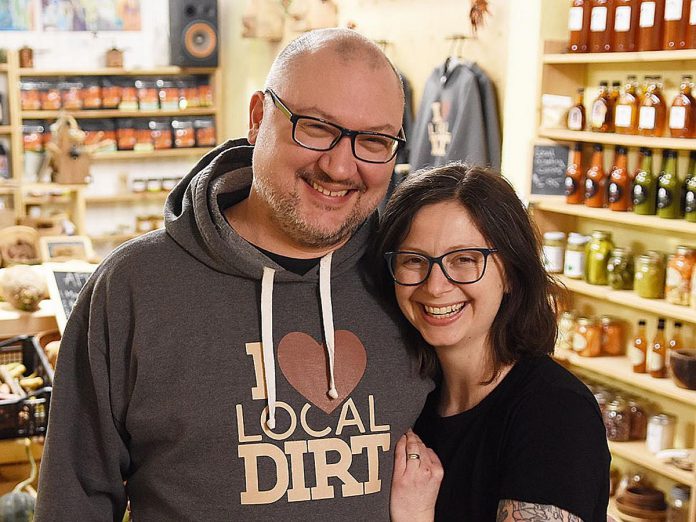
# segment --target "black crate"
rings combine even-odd
[[[30,374],[36,371],[37,375],[43,378],[45,386],[29,394],[25,398],[0,401],[0,439],[6,439],[41,435],[45,434],[48,421],[49,405],[53,379],[53,372],[43,350],[34,336],[20,336],[0,342],[0,365],[20,361],[26,368],[26,373]]]

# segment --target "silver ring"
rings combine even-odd
[[[407,459],[412,460],[420,460],[420,455],[417,453],[410,453],[408,454],[407,455]]]

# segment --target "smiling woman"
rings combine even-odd
[[[492,170],[456,164],[414,174],[397,189],[387,206],[373,247],[375,266],[383,267],[376,276],[383,295],[390,305],[399,309],[411,325],[405,330],[405,343],[419,362],[421,371],[434,377],[438,383],[407,441],[397,446],[392,491],[392,520],[564,520],[605,521],[608,500],[609,456],[602,420],[596,401],[584,385],[550,358],[556,335],[556,305],[560,291],[542,266],[539,235],[508,181]],[[422,492],[434,491],[433,482],[440,486],[436,501]],[[432,448],[439,459],[425,456]],[[441,461],[445,476],[438,472]]]

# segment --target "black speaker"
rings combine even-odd
[[[214,67],[218,65],[218,53],[219,41],[217,0],[169,0],[170,42],[170,64],[185,67]]]

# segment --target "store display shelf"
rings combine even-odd
[[[660,395],[696,407],[696,391],[680,388],[669,378],[654,378],[647,374],[640,374],[632,372],[632,366],[628,358],[624,356],[583,357],[575,353],[559,352],[554,355],[557,359],[577,368],[586,370],[648,391],[653,394]]]
[[[696,50],[661,51],[627,52],[601,53],[549,53],[544,55],[543,59],[543,63],[548,64],[590,64],[613,63],[656,62],[669,62],[692,61],[696,60]]]
[[[46,194],[39,196],[35,196],[25,197],[23,200],[24,205],[28,206],[33,205],[33,206],[46,205],[67,205],[72,203],[71,199],[64,194],[59,194],[55,195],[51,194]]]
[[[529,199],[534,209],[544,211],[596,220],[664,231],[669,232],[675,232],[686,235],[696,234],[696,223],[687,222],[683,219],[665,219],[654,216],[639,215],[632,212],[619,212],[598,208],[591,208],[584,205],[577,205],[565,204],[565,196],[540,196],[532,195]]]
[[[129,233],[115,234],[93,235],[89,236],[93,243],[115,243],[119,244],[132,239],[139,237],[142,233],[133,232]]]
[[[93,153],[92,158],[94,161],[103,160],[142,159],[151,158],[173,158],[182,157],[201,156],[212,150],[212,147],[194,147],[192,148],[181,148],[163,149],[151,151],[124,151],[102,152]]]
[[[539,137],[560,141],[595,143],[610,145],[620,145],[639,148],[643,147],[659,149],[690,150],[696,150],[696,139],[688,139],[665,137],[649,137],[634,135],[628,135],[612,133],[605,133],[586,131],[577,131],[562,129],[540,128],[538,132]]]
[[[657,458],[647,450],[645,441],[640,441],[618,442],[613,442],[609,441],[609,447],[612,454],[623,458],[661,475],[672,479],[685,485],[694,486],[696,480],[693,474],[688,471],[683,470],[671,464],[663,462]]]
[[[9,69],[9,67],[7,63],[0,63],[0,72],[7,72]]]
[[[157,202],[162,202],[168,197],[168,192],[164,191],[157,192],[133,193],[127,193],[108,195],[96,195],[86,196],[86,203],[92,205],[103,204],[105,205],[117,203]]]
[[[75,192],[79,192],[86,189],[88,185],[86,184],[69,184],[47,183],[29,183],[21,185],[25,193],[47,193],[57,194]]]
[[[10,195],[14,194],[17,189],[17,186],[7,183],[0,183],[0,195]]]
[[[48,120],[55,119],[63,112],[67,112],[76,118],[127,118],[150,117],[185,117],[187,116],[214,115],[217,110],[213,107],[206,107],[202,108],[192,108],[172,110],[163,110],[145,111],[137,110],[131,111],[115,109],[111,110],[85,110],[65,111],[50,111],[46,110],[28,111],[23,111],[21,114],[22,119],[44,119]]]
[[[40,302],[38,311],[32,312],[26,312],[15,309],[8,302],[0,302],[0,337],[6,338],[11,336],[29,333],[33,333],[57,328],[55,317],[55,303],[49,300],[45,300]]]
[[[140,69],[103,68],[84,70],[71,70],[65,69],[53,70],[49,70],[29,68],[19,68],[19,75],[25,77],[42,77],[65,76],[155,76],[178,75],[193,74],[202,75],[215,73],[217,69],[213,68],[183,68],[175,66],[163,66],[158,68]]]
[[[696,310],[685,306],[675,305],[668,302],[663,299],[648,299],[638,296],[635,292],[628,290],[614,290],[608,286],[591,285],[583,281],[566,277],[561,275],[556,275],[557,279],[565,285],[570,291],[605,301],[614,303],[677,320],[685,321],[686,322],[696,324]]]
[[[0,125],[0,135],[8,135],[12,133],[12,126],[8,125]]]

